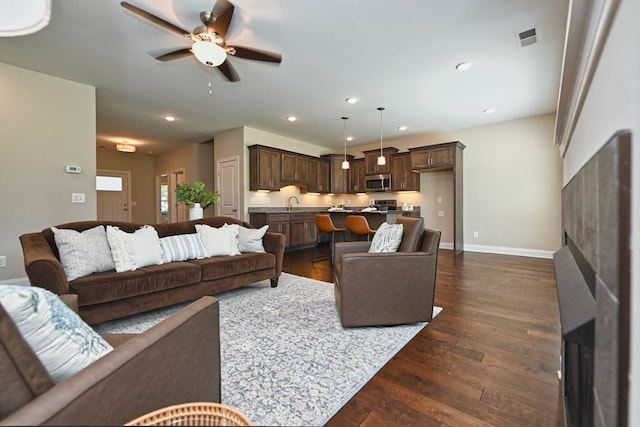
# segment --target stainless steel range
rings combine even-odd
[[[375,199],[374,206],[378,211],[396,210],[397,208],[397,200],[393,199],[385,200],[381,200]]]

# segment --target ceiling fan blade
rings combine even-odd
[[[281,63],[282,58],[280,54],[270,52],[256,49],[238,46],[232,46],[235,51],[234,56],[241,58],[263,61],[268,62]]]
[[[228,30],[235,8],[228,0],[217,0],[211,12],[211,20],[214,21],[207,24],[207,32],[210,33],[216,32],[224,38]]]
[[[225,76],[229,81],[234,82],[240,81],[240,78],[238,74],[235,69],[227,58],[222,64],[217,67]]]
[[[190,33],[183,29],[150,13],[139,8],[127,2],[120,2],[121,6],[142,17],[156,24],[165,28],[182,36],[190,37]]]
[[[155,58],[156,59],[165,62],[173,60],[182,58],[187,56],[192,55],[192,53],[191,48],[184,48],[178,50],[161,55]]]

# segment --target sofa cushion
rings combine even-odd
[[[59,229],[56,227],[50,227],[54,234],[54,239],[58,250],[60,261],[63,266],[68,281],[97,272],[109,271],[114,269],[114,263],[112,258],[111,251],[104,226],[99,225],[92,228],[79,232],[75,230],[67,229]]]
[[[396,252],[401,242],[403,231],[403,224],[390,224],[383,222],[378,228],[375,233],[368,251],[370,253]]]
[[[162,237],[160,240],[162,248],[162,259],[163,263],[174,261],[182,261],[190,259],[201,259],[206,257],[206,253],[200,237],[197,233],[190,233],[188,234],[184,234]]]
[[[200,236],[205,248],[205,251],[208,257],[222,256],[232,256],[239,255],[240,251],[238,249],[238,225],[236,224],[231,225],[225,224],[221,227],[217,228],[204,224],[197,224],[195,227],[197,232]]]
[[[156,264],[162,263],[162,249],[158,235],[154,227],[146,225],[141,227],[132,233],[125,232],[118,227],[109,225],[106,227],[108,241],[110,246],[116,272],[132,271],[145,266]]]
[[[415,217],[401,216],[396,219],[396,224],[402,224],[403,227],[402,240],[398,248],[398,252],[413,252],[417,251],[422,239],[424,228],[424,219],[421,217]]]
[[[200,282],[201,274],[200,268],[187,262],[173,262],[165,264],[148,266],[132,271],[120,273],[114,272],[99,273],[77,279],[69,284],[71,292],[77,294],[80,307],[120,300],[135,296],[147,294]]]
[[[274,255],[270,253],[245,253],[235,256],[205,258],[201,260],[193,260],[187,261],[200,267],[202,271],[202,281],[214,280],[264,269],[275,268],[276,261]]]
[[[268,229],[269,225],[268,224],[258,229],[253,229],[241,226],[238,229],[238,248],[240,252],[249,252],[264,253],[266,252],[263,245],[263,238]]]
[[[31,286],[22,286],[2,285],[0,289],[0,302],[13,321],[22,336],[40,360],[52,379],[56,382],[60,382],[80,371],[112,350],[111,346],[53,293],[45,289]]]

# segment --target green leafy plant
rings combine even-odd
[[[209,204],[214,203],[218,200],[219,195],[219,191],[206,191],[204,182],[199,181],[191,183],[186,183],[184,182],[177,185],[176,192],[176,196],[177,202],[183,203],[190,208],[194,207],[197,202],[203,208],[207,207]]]

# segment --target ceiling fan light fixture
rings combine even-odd
[[[214,43],[206,41],[195,41],[192,46],[192,51],[195,56],[200,62],[209,67],[216,67],[222,64],[226,59],[227,55],[225,49]]]

